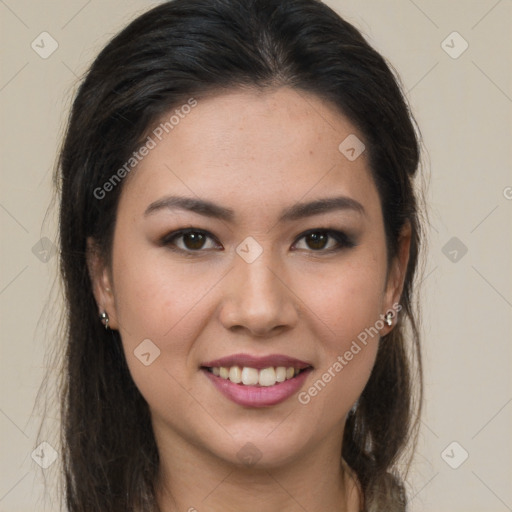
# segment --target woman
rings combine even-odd
[[[74,101],[59,165],[61,268],[66,292],[68,324],[62,430],[66,501],[68,511],[299,511],[401,511],[406,507],[401,458],[416,432],[421,399],[421,370],[417,321],[413,308],[413,285],[420,244],[420,228],[413,182],[419,159],[419,147],[411,116],[393,74],[381,56],[367,44],[359,32],[322,3],[312,0],[176,0],[164,3],[136,19],[107,45],[92,65]]]

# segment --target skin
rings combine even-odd
[[[351,162],[337,148],[349,134],[365,139],[335,107],[313,95],[286,88],[262,91],[236,90],[198,99],[198,105],[143,159],[124,182],[117,215],[110,268],[103,262],[90,239],[89,263],[98,309],[108,311],[111,328],[119,330],[132,377],[149,405],[161,462],[158,495],[162,511],[284,512],[334,510],[356,512],[361,505],[357,482],[340,459],[345,418],[366,384],[375,360],[379,340],[377,335],[305,406],[294,396],[273,407],[253,408],[239,406],[221,395],[199,368],[203,362],[240,352],[256,355],[284,354],[306,361],[314,367],[301,390],[307,390],[350,346],[364,329],[374,325],[400,298],[409,251],[410,233],[404,228],[397,259],[387,262],[384,226],[379,196],[369,170],[365,152]],[[150,204],[170,195],[200,198],[234,210],[234,220],[221,220],[181,209],[160,208],[145,216]],[[365,213],[340,208],[294,220],[279,221],[281,211],[299,203],[336,196],[346,196],[362,204]],[[350,234],[357,246],[336,249],[336,240],[328,237],[325,248],[313,245],[303,235],[307,229],[331,228]],[[203,248],[186,253],[184,238],[162,245],[161,239],[176,230],[191,227],[211,233]],[[143,339],[150,339],[160,349],[160,356],[146,367],[133,353]],[[250,264],[235,253],[238,245],[251,235],[264,251]],[[250,441],[262,456],[252,466],[243,465],[236,454]],[[382,337],[392,328],[384,325],[380,330]]]

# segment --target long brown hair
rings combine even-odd
[[[173,0],[144,13],[108,43],[90,67],[74,100],[60,157],[57,179],[60,195],[60,267],[65,292],[66,322],[62,393],[62,458],[66,507],[69,512],[126,512],[157,510],[154,485],[160,462],[146,403],[131,378],[117,331],[106,331],[99,321],[86,264],[86,239],[92,236],[108,262],[122,182],[102,198],[96,192],[140,145],[149,128],[169,109],[210,92],[245,86],[260,88],[287,86],[312,93],[338,107],[364,135],[372,174],[381,199],[389,261],[396,255],[401,228],[409,222],[412,232],[409,260],[401,301],[402,311],[392,332],[381,339],[374,369],[356,407],[346,419],[342,455],[361,482],[366,511],[405,511],[406,496],[403,481],[408,463],[399,464],[415,442],[422,394],[422,379],[418,319],[413,293],[421,236],[418,206],[413,182],[420,160],[418,134],[394,72],[355,28],[322,3],[314,0]]]

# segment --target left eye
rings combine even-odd
[[[305,247],[298,247],[298,243],[293,246],[296,248],[316,251],[329,250],[333,250],[344,247],[352,247],[354,245],[346,235],[342,232],[330,230],[317,230],[315,231],[311,231],[302,235],[299,239],[299,241],[304,239]]]

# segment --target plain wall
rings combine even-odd
[[[504,512],[512,509],[512,314],[512,138],[512,2],[508,0],[414,0],[333,0],[326,2],[357,27],[397,70],[425,140],[424,175],[431,224],[427,228],[429,241],[422,290],[426,400],[418,451],[410,481],[411,512]],[[55,211],[47,212],[52,195],[52,172],[68,110],[78,79],[107,40],[138,14],[157,3],[140,0],[51,0],[43,2],[8,0],[0,1],[2,62],[0,78],[1,138],[1,178],[0,201],[1,250],[0,291],[1,322],[0,361],[0,512],[31,512],[43,510],[42,492],[45,477],[50,482],[58,473],[57,463],[42,471],[32,458],[40,420],[38,391],[47,361],[44,354],[55,342],[53,331],[60,318],[58,296],[55,286],[57,258],[51,244],[56,240]],[[34,40],[43,54],[52,48],[46,30],[58,44],[58,49],[45,60],[30,46]]]

